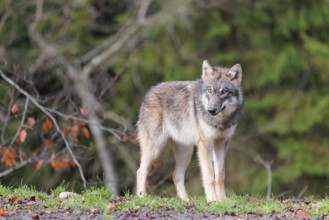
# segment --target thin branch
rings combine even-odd
[[[164,23],[171,19],[173,19],[175,14],[179,15],[184,14],[180,11],[184,8],[180,5],[188,1],[181,1],[177,3],[179,1],[172,1],[166,4],[163,10],[147,18],[146,17],[147,12],[153,0],[143,0],[140,5],[137,15],[133,22],[130,23],[115,34],[106,40],[104,42],[101,46],[87,53],[84,57],[88,57],[92,59],[83,67],[82,72],[82,78],[88,78],[91,73],[96,68],[101,65],[105,62],[123,47],[141,27],[154,26],[160,23]]]
[[[145,17],[150,5],[153,0],[144,0],[140,2],[140,6],[136,18],[123,27],[113,35],[108,38],[101,43],[98,47],[94,48],[81,58],[82,63],[87,62],[82,71],[83,78],[88,78],[89,74],[97,67],[106,61],[110,57],[112,56],[123,47],[128,40],[134,35],[141,26],[145,23],[146,19]]]
[[[20,162],[20,163],[13,167],[11,167],[2,172],[0,172],[0,178],[9,174],[14,171],[19,169],[32,162],[34,161],[32,159],[28,159],[26,160]]]
[[[297,197],[298,200],[301,199],[304,194],[307,190],[308,189],[308,185],[305,185],[301,191],[299,193]]]
[[[6,117],[4,123],[2,130],[1,140],[4,145],[5,142],[5,131],[7,127],[9,119],[11,112],[11,108],[14,102],[14,98],[15,90],[16,89],[12,88],[10,96],[10,100],[8,108]]]
[[[13,145],[18,136],[19,136],[21,128],[23,127],[26,117],[27,110],[29,102],[29,97],[26,97],[26,101],[25,104],[22,118],[19,126],[16,133],[12,139],[9,145],[9,148]]]
[[[73,81],[74,85],[74,89],[80,98],[84,106],[85,106],[90,110],[87,116],[90,121],[94,121],[96,125],[100,124],[95,109],[95,105],[97,102],[94,96],[91,94],[89,85],[87,79],[81,77],[80,70],[79,68],[75,66],[66,59],[65,58],[56,47],[46,42],[42,37],[36,30],[36,25],[38,24],[38,20],[36,20],[29,26],[29,33],[32,39],[41,47],[44,52],[48,52],[49,56],[57,59],[57,63],[62,66],[65,70],[69,78]],[[108,187],[110,187],[113,192],[113,196],[117,194],[116,179],[115,171],[112,163],[111,156],[108,152],[104,138],[100,129],[96,126],[92,124],[90,126],[91,132],[95,141],[99,158],[100,158],[106,177],[105,181]],[[68,149],[72,156],[74,155],[66,140],[67,139],[63,139],[69,148]],[[80,165],[79,169],[83,176],[83,174]],[[64,134],[60,131],[61,135],[65,138]],[[54,119],[52,116],[49,118]],[[47,111],[50,116],[51,114]],[[83,178],[85,186],[85,181]],[[75,156],[74,159],[76,161]]]
[[[82,77],[84,78],[88,78],[92,71],[97,67],[102,64],[110,57],[122,48],[125,44],[133,35],[139,28],[139,26],[137,25],[130,25],[125,31],[117,41],[110,47],[101,53],[97,56],[90,60],[88,64],[82,69]]]
[[[143,23],[145,19],[146,15],[150,5],[151,4],[153,0],[145,0],[141,2],[141,5],[137,15],[137,19],[139,23]]]
[[[89,124],[95,124],[94,122],[83,118],[77,117],[70,115],[65,114],[56,110],[49,108],[44,108],[46,109],[50,112],[54,113],[64,118],[74,119],[85,122]],[[108,132],[112,134],[118,141],[122,141],[121,137],[116,133],[117,130],[112,128],[108,128],[100,125],[98,125],[100,129]]]
[[[267,161],[263,160],[259,155],[255,157],[254,160],[262,164],[265,168],[267,172],[267,189],[266,198],[269,199],[270,199],[271,195],[271,191],[272,177],[272,172],[271,167],[273,163],[273,160],[269,161]]]
[[[80,176],[83,182],[83,185],[86,189],[86,180],[83,173],[82,168],[80,164],[75,157],[75,156],[64,134],[61,130],[56,120],[52,115],[52,114],[47,111],[34,97],[30,96],[30,94],[19,86],[13,81],[4,74],[2,70],[0,70],[0,74],[3,79],[8,83],[14,87],[15,87],[17,91],[18,91],[22,94],[30,99],[32,103],[49,117],[52,121],[57,131],[58,131],[64,142],[66,147],[72,158],[76,164],[79,170]]]

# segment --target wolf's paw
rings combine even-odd
[[[227,198],[225,194],[226,193],[222,194],[221,194],[217,196],[217,201],[222,201],[226,199]]]
[[[189,198],[187,196],[185,197],[179,197],[182,201],[187,202],[189,202]]]
[[[217,201],[217,199],[216,195],[209,195],[211,196],[207,196],[206,201],[207,199],[207,203],[211,203]]]

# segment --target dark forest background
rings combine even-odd
[[[134,191],[135,175],[139,161],[139,149],[135,139],[136,134],[134,125],[137,121],[138,109],[144,94],[150,87],[162,81],[179,80],[193,80],[200,77],[202,61],[206,59],[212,63],[229,67],[237,63],[242,64],[245,93],[245,105],[239,125],[230,147],[226,164],[226,186],[229,193],[266,195],[268,177],[272,185],[271,193],[276,196],[328,195],[329,185],[329,61],[329,2],[325,0],[314,1],[310,0],[184,0],[178,1],[142,0],[138,1],[116,0],[34,0],[19,1],[2,0],[0,4],[0,64],[1,68],[0,89],[0,170],[1,184],[12,186],[23,184],[34,185],[37,189],[48,190],[61,184],[78,191],[86,187],[107,185],[119,194]],[[150,192],[171,195],[175,194],[171,177],[174,164],[170,146],[164,155],[163,164],[150,180]],[[195,156],[187,171],[186,181],[189,193],[196,196],[203,193],[197,160]]]

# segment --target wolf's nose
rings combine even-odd
[[[212,115],[216,115],[217,110],[215,109],[208,109],[208,112]]]

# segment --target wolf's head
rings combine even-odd
[[[232,113],[242,106],[243,98],[243,91],[241,83],[242,81],[242,70],[240,64],[236,64],[230,68],[216,67],[218,66],[211,66],[207,60],[204,60],[202,67],[202,78],[203,82],[202,91],[202,102],[203,106],[207,112],[213,116],[215,116],[221,113],[225,115]]]

